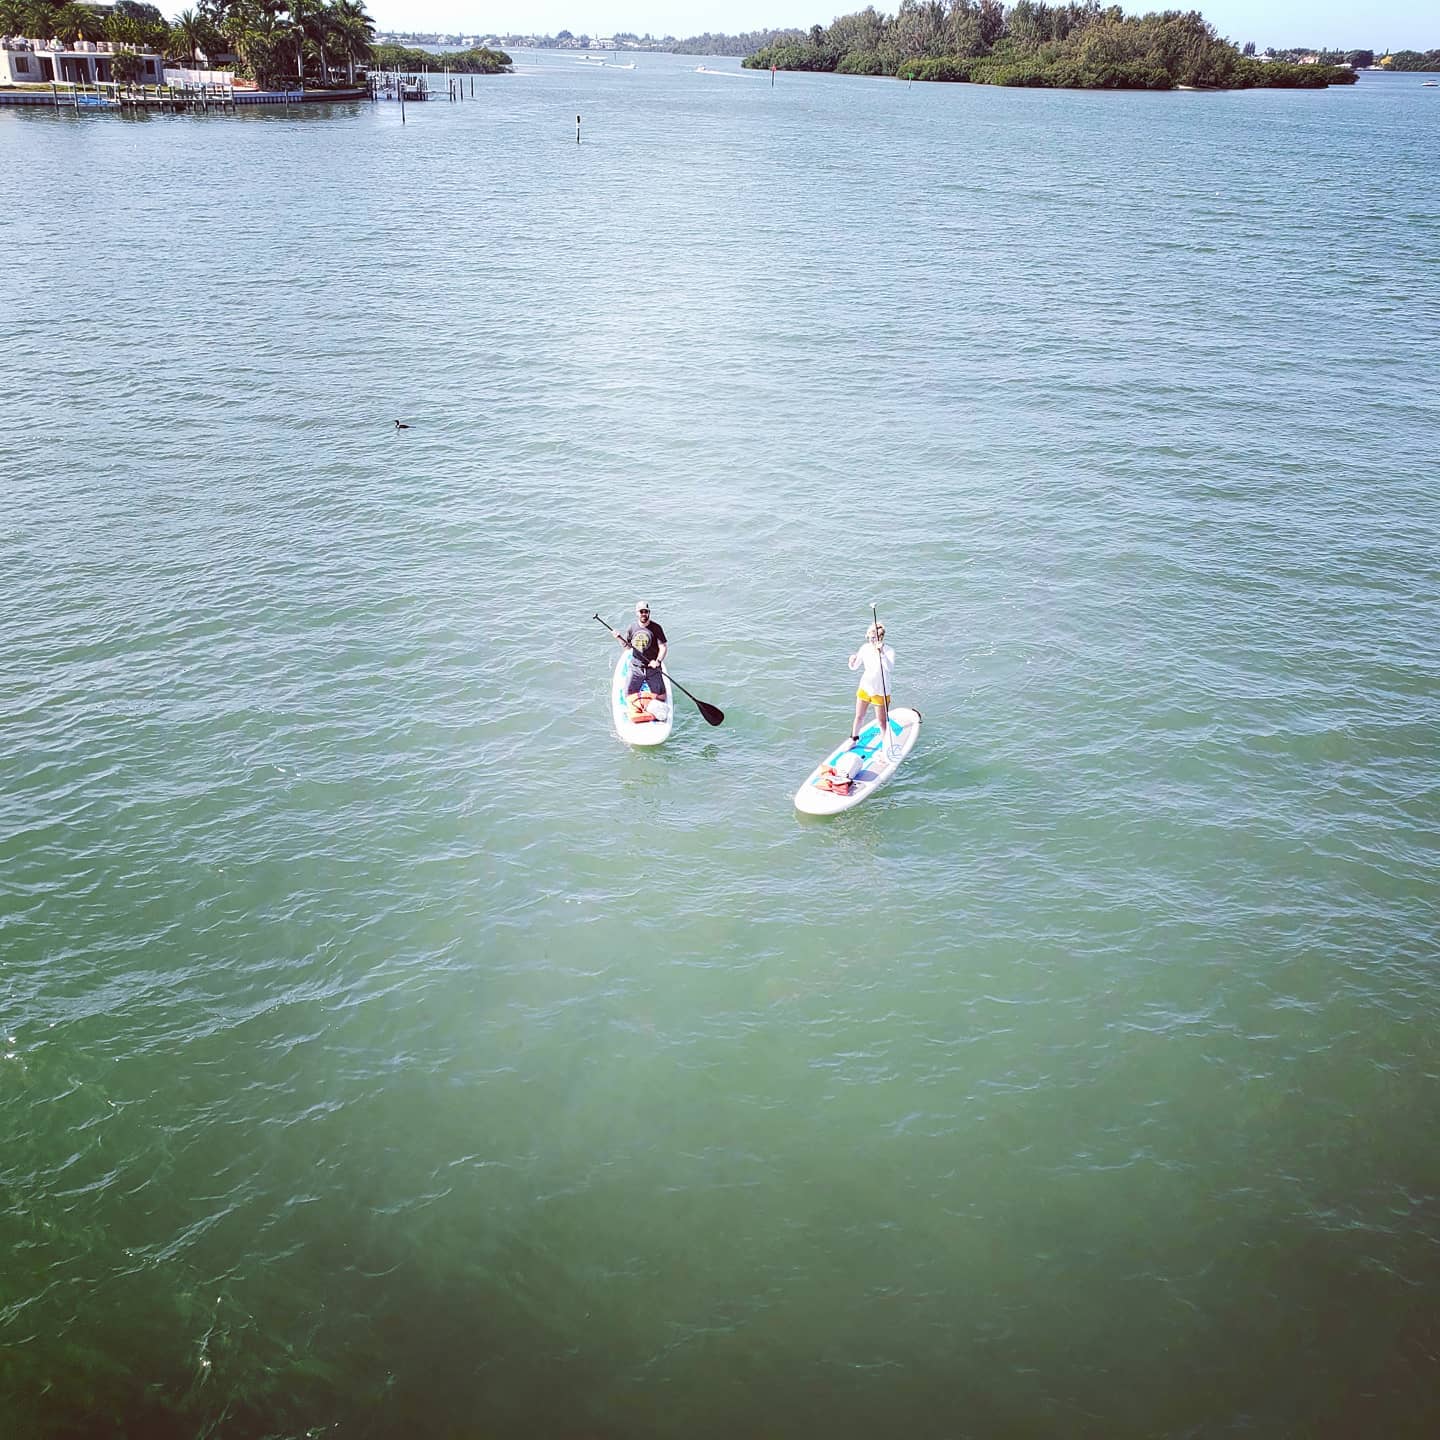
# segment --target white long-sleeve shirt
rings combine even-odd
[[[864,669],[858,686],[869,694],[886,695],[891,693],[895,652],[888,644],[881,652],[874,642],[867,640],[848,661],[850,670]]]

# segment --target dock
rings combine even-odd
[[[406,103],[418,103],[426,101],[430,98],[428,75],[393,72],[372,72],[367,76],[371,100],[402,101]]]
[[[242,107],[312,103],[344,103],[366,99],[370,92],[364,85],[341,91],[304,90],[264,91],[245,89],[226,83],[183,85],[146,85],[109,82],[89,83],[53,82],[47,86],[28,89],[0,87],[0,105],[37,106],[73,111],[100,110],[127,112],[232,113]]]

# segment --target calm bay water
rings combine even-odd
[[[1440,1274],[1437,913],[1440,99],[1405,76],[1317,94],[1073,95],[794,76],[697,75],[692,58],[643,56],[632,73],[547,56],[475,86],[474,101],[231,116],[125,118],[0,110],[0,156],[19,185],[0,218],[9,285],[0,566],[0,1420],[7,1435],[1130,1436],[1434,1434]],[[800,821],[790,793],[849,718],[853,650],[876,597],[898,653],[897,694],[926,715],[920,747],[881,797],[832,824]],[[663,751],[629,753],[607,731],[605,634],[641,593],[655,601],[679,680],[729,714],[718,731],[685,712]]]

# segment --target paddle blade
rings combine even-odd
[[[724,723],[725,715],[719,708],[705,702],[696,700],[697,707],[701,715],[709,725],[717,727]]]

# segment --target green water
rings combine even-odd
[[[148,119],[0,111],[0,153],[26,186],[0,217],[10,288],[0,549],[0,1427],[10,1436],[1160,1437],[1433,1435],[1437,1417],[1437,728],[1440,712],[1437,133],[1434,93],[1388,75],[1320,94],[1088,95],[694,72],[692,57],[647,57],[629,73],[549,57],[455,105]],[[793,789],[849,724],[855,649],[876,598],[897,653],[896,697],[925,713],[920,746],[875,800],[830,823],[796,816]],[[728,715],[710,730],[687,703],[665,748],[628,752],[608,731],[606,635],[641,594],[655,602],[677,678]]]

